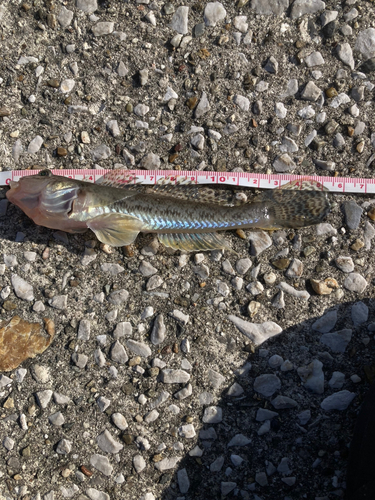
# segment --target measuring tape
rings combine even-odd
[[[314,181],[317,186],[330,192],[375,194],[375,179],[316,176],[306,176],[285,174],[273,175],[239,172],[188,171],[158,170],[124,170],[88,169],[69,169],[67,170],[52,170],[53,174],[94,183],[109,172],[115,173],[119,181],[125,184],[134,183],[153,185],[168,177],[169,182],[179,182],[185,180],[198,184],[207,185],[228,185],[242,187],[248,187],[264,189],[273,189],[278,188],[291,181],[308,180]],[[11,181],[16,181],[23,177],[37,174],[39,170],[16,170],[0,172],[0,185],[5,186]]]

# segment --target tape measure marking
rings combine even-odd
[[[123,183],[138,183],[150,185],[155,184],[167,176],[172,183],[185,179],[204,185],[227,185],[265,189],[275,189],[291,181],[306,180],[313,180],[329,191],[339,193],[352,193],[375,194],[375,179],[316,176],[309,176],[286,174],[264,174],[241,172],[186,171],[160,170],[151,171],[137,170],[127,170],[123,169]],[[109,172],[119,173],[121,170],[91,169],[69,169],[67,170],[52,170],[54,174],[78,180],[84,180],[88,182],[95,182]],[[0,171],[0,185],[5,186],[12,180],[17,181],[22,177],[38,174],[37,170]]]

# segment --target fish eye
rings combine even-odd
[[[44,170],[43,170],[39,172],[39,176],[48,176],[52,175],[50,171],[46,169]]]

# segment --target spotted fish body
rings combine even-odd
[[[208,250],[222,248],[229,248],[225,241],[216,231],[228,229],[239,229],[258,228],[267,229],[303,227],[321,222],[330,209],[325,192],[314,189],[310,180],[307,184],[308,190],[294,190],[295,184],[286,189],[269,191],[257,197],[253,203],[236,199],[233,194],[223,193],[216,195],[214,190],[198,187],[125,185],[118,183],[114,175],[105,177],[101,184],[94,184],[54,175],[47,169],[36,175],[23,177],[17,182],[10,182],[11,189],[7,193],[7,198],[25,212],[36,224],[69,232],[82,232],[89,228],[94,232],[100,241],[112,246],[130,245],[134,240],[140,231],[157,233],[160,241],[165,245],[175,249],[192,250]]]

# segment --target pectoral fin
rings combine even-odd
[[[157,235],[159,240],[164,246],[177,250],[194,251],[204,251],[222,249],[233,251],[222,237],[216,233],[201,233],[197,234],[183,233],[166,233]]]
[[[106,214],[96,217],[87,223],[87,227],[92,230],[100,241],[111,246],[122,246],[129,245],[134,242],[138,234],[143,227],[143,223],[138,218],[118,213],[113,213],[109,214]]]

